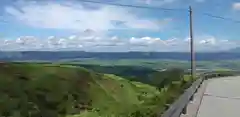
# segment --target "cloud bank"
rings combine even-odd
[[[96,6],[87,4],[84,5],[80,3],[70,2],[31,2],[21,1],[23,2],[18,2],[14,5],[9,5],[4,7],[5,12],[11,19],[19,24],[24,24],[25,26],[34,27],[38,29],[71,30],[84,33],[77,35],[71,35],[68,37],[60,37],[50,36],[47,38],[39,38],[32,36],[23,36],[16,39],[0,39],[0,50],[7,51],[24,51],[35,50],[42,51],[46,50],[51,51],[64,51],[68,50],[83,51],[95,51],[101,52],[106,51],[110,52],[111,51],[115,52],[122,51],[156,51],[160,52],[179,51],[189,51],[189,39],[177,38],[163,39],[159,37],[154,37],[150,36],[140,37],[120,38],[116,36],[111,37],[107,36],[108,30],[121,29],[135,30],[133,29],[143,30],[141,29],[159,31],[169,27],[169,24],[173,22],[171,18],[162,18],[158,19],[140,16],[132,12],[127,8],[99,5]],[[207,52],[212,51],[222,51],[237,47],[240,43],[237,41],[231,40],[233,41],[217,39],[213,36],[201,36],[194,39],[196,51],[203,51]],[[159,3],[155,0],[140,0],[139,2],[152,5],[157,4],[169,4],[178,0],[159,0]],[[238,3],[233,4],[233,8],[240,10],[240,4]],[[202,3],[205,0],[195,0]],[[96,34],[96,32],[100,32],[100,34]]]
[[[40,51],[80,51],[103,52],[118,52],[135,51],[168,52],[184,52],[189,51],[189,38],[183,39],[173,38],[165,40],[160,38],[150,37],[142,37],[120,38],[116,37],[118,36],[108,37],[100,37],[93,35],[87,35],[83,36],[79,35],[73,35],[63,38],[59,38],[51,36],[45,39],[38,39],[32,36],[26,36],[20,37],[14,40],[0,39],[0,47],[2,51],[27,51],[31,50]],[[194,42],[196,51],[203,51],[207,52],[216,51],[222,51],[237,47],[240,43],[236,41],[222,40],[218,40],[211,36],[206,36],[204,37],[196,38]]]
[[[163,29],[170,21],[169,18],[161,19],[154,19],[142,17],[130,12],[128,8],[117,7],[111,6],[102,6],[95,9],[91,8],[86,8],[86,5],[81,4],[76,2],[77,3],[71,2],[18,2],[13,6],[6,6],[5,9],[6,14],[10,15],[15,21],[26,25],[38,28],[56,29],[73,30],[82,31],[87,29],[91,29],[101,31],[99,30],[122,29],[138,29],[159,30]]]
[[[240,10],[240,2],[236,2],[232,4],[232,8],[235,10]]]

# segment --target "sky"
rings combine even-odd
[[[83,2],[88,0],[4,0],[0,0],[0,50],[5,51],[18,51],[37,50],[41,51],[45,50],[52,51],[77,50],[81,51],[108,52],[135,51],[184,51],[189,51],[189,13],[188,9],[191,4],[193,11],[193,29],[195,49],[197,51],[210,52],[223,51],[238,47],[240,44],[239,35],[240,23],[234,22],[230,20],[224,20],[210,17],[203,14],[208,13],[218,16],[229,18],[240,21],[240,2],[232,0],[144,0],[90,0],[104,3],[123,4],[159,8],[157,9],[150,9],[116,6],[100,4],[88,2]],[[173,10],[164,10],[160,8],[167,8]]]

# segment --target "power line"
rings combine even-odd
[[[149,9],[154,10],[158,10],[173,11],[190,11],[187,9],[174,9],[170,8],[154,7],[142,6],[134,5],[120,4],[105,2],[94,1],[88,0],[77,0],[80,2],[84,2],[93,3],[102,4],[116,6],[126,7],[137,8]],[[220,16],[215,15],[208,13],[200,13],[203,15],[215,18],[224,20],[229,21],[231,21],[235,23],[240,23],[240,21],[232,19],[233,18],[227,18]]]
[[[240,20],[236,20],[231,18],[228,18],[220,16],[215,15],[208,13],[201,13],[201,14],[206,16],[215,18],[220,19],[227,21],[231,21],[235,23],[240,23]]]
[[[114,3],[104,2],[95,1],[85,0],[76,0],[79,2],[83,2],[92,3],[101,4],[115,6],[127,7],[136,8],[149,9],[154,10],[158,10],[173,11],[189,11],[186,9],[177,9],[169,8],[155,7],[142,6],[136,5],[121,4]]]

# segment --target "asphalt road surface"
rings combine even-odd
[[[204,92],[198,112],[196,117],[240,117],[240,76],[236,76],[232,77],[228,77],[212,79],[207,81],[207,85]]]

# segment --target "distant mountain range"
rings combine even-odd
[[[109,60],[120,59],[159,59],[166,60],[164,59],[179,60],[190,60],[190,53],[186,52],[93,52],[73,51],[55,51],[57,52],[51,51],[29,51],[19,52],[15,51],[17,52],[0,52],[0,60],[5,61],[17,61],[36,60],[51,61],[66,60],[95,59],[105,59]],[[204,60],[208,61],[215,60],[233,60],[240,59],[240,53],[232,52],[220,52],[216,53],[196,53],[196,60]]]
[[[238,48],[230,49],[228,52],[240,53],[240,47],[236,47]]]

